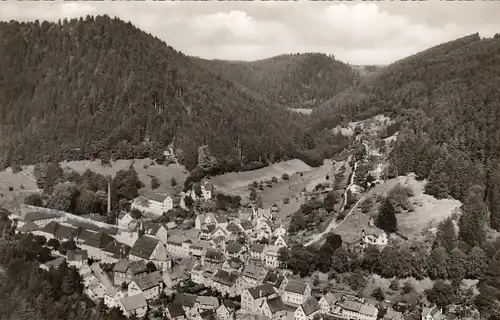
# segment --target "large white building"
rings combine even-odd
[[[168,212],[174,208],[173,196],[167,193],[153,192],[149,192],[144,192],[138,197],[134,199],[131,205],[131,210],[136,209],[140,211],[145,214],[150,214],[156,216],[162,216],[164,212]]]

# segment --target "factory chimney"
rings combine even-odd
[[[109,178],[108,180],[108,184],[107,201],[107,210],[108,216],[111,212],[111,178]]]

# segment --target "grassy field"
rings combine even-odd
[[[298,172],[304,172],[311,171],[312,168],[300,160],[292,160],[276,163],[260,169],[243,172],[234,172],[212,177],[210,180],[218,190],[229,193],[237,194],[243,189],[247,189],[247,186],[254,181],[261,181],[270,180],[273,176],[281,179],[282,175],[286,173],[290,176]]]
[[[399,183],[405,186],[409,186],[413,191],[415,195],[409,199],[414,208],[414,212],[401,213],[397,215],[398,225],[399,232],[409,237],[417,237],[425,231],[436,226],[440,222],[450,216],[461,204],[458,200],[450,199],[437,199],[432,196],[423,193],[425,184],[425,181],[416,181],[413,174],[408,176],[401,176],[387,181],[369,191],[366,197],[371,197],[375,200],[379,195],[384,196],[395,186]],[[347,242],[359,240],[361,231],[368,226],[369,218],[369,214],[363,214],[359,208],[358,208],[340,225],[333,231],[337,233]],[[371,212],[376,211],[376,204]]]
[[[272,184],[272,187],[265,187],[263,191],[257,191],[263,201],[263,206],[266,208],[276,203],[280,208],[280,214],[276,216],[278,223],[282,223],[286,226],[290,215],[297,211],[305,201],[304,196],[300,193],[305,189],[311,192],[317,184],[327,182],[326,177],[329,174],[330,182],[334,175],[345,162],[335,162],[331,160],[325,160],[322,166],[314,168],[308,166],[300,160],[291,160],[275,164],[268,167],[252,171],[235,173],[230,173],[214,177],[211,180],[217,189],[232,194],[239,195],[243,198],[248,198],[250,192],[247,186],[254,181],[260,182],[271,179],[274,176],[278,178],[278,183]],[[281,179],[284,172],[290,176],[290,180],[285,180]],[[283,204],[284,197],[290,200],[288,204]]]
[[[60,166],[64,168],[66,167],[70,168],[81,174],[87,169],[97,173],[114,176],[120,170],[127,170],[132,162],[134,163],[134,168],[137,172],[140,180],[148,189],[151,183],[151,177],[156,177],[160,183],[160,187],[156,190],[161,192],[170,190],[170,182],[173,177],[179,185],[183,185],[188,173],[183,166],[175,164],[171,164],[167,166],[152,164],[154,162],[150,159],[138,159],[134,160],[121,160],[113,161],[110,166],[102,167],[99,161],[78,161],[62,162]]]
[[[13,173],[10,167],[0,172],[0,206],[13,211],[14,213],[18,212],[19,206],[27,195],[39,191],[33,176],[33,166],[27,166],[21,172]],[[8,189],[12,187],[12,192]]]

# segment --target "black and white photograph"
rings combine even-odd
[[[0,320],[500,320],[500,1],[71,1],[6,1],[0,1]]]

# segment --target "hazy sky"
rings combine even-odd
[[[20,2],[14,1],[0,2],[0,20],[53,20],[90,15],[107,14],[112,17],[117,16],[162,39],[171,46],[188,54],[210,59],[253,60],[285,53],[308,52],[322,52],[335,55],[338,59],[353,64],[387,64],[437,44],[476,32],[486,38],[500,32],[500,1],[485,1],[457,2],[430,0],[426,2],[383,1],[376,4],[358,1],[314,2],[299,1],[295,2],[218,2],[214,1],[200,2],[87,2]]]

